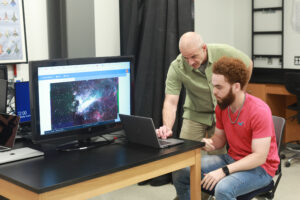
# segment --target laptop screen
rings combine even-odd
[[[4,150],[8,148],[12,148],[14,144],[20,118],[19,116],[4,114],[0,114],[0,151],[4,149]]]

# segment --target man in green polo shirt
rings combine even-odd
[[[211,137],[214,132],[215,119],[214,118],[214,110],[217,102],[213,94],[213,87],[211,82],[212,74],[212,69],[213,63],[217,61],[223,56],[238,58],[244,62],[248,68],[251,75],[252,71],[252,61],[247,55],[231,46],[223,44],[205,44],[200,35],[194,32],[187,32],[180,37],[179,48],[181,53],[177,57],[171,64],[167,75],[165,93],[165,98],[163,108],[163,126],[156,130],[158,136],[164,139],[172,135],[172,128],[176,117],[176,113],[180,92],[183,85],[186,90],[186,96],[184,106],[183,122],[180,135],[181,138],[199,141],[205,137]]]

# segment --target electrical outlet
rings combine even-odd
[[[300,65],[300,56],[294,56],[294,65]]]
[[[272,58],[267,58],[267,62],[269,65],[273,64],[273,62]]]

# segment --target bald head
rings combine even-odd
[[[179,47],[181,54],[184,59],[189,65],[195,69],[198,69],[203,62],[204,64],[207,60],[207,47],[205,43],[203,41],[200,35],[194,32],[187,32],[181,36],[179,43]]]
[[[188,49],[194,49],[198,48],[200,49],[202,44],[204,44],[204,43],[200,35],[194,32],[187,32],[182,35],[179,42],[179,48],[181,52],[186,51]]]

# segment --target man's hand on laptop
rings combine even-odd
[[[156,133],[158,137],[162,139],[166,139],[172,135],[172,129],[169,128],[165,125],[162,126],[158,129],[156,129]]]

